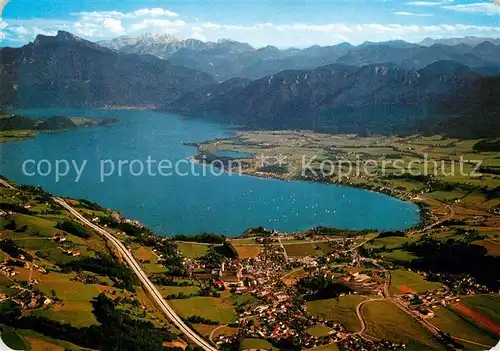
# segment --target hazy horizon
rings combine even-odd
[[[204,41],[214,41],[224,38],[247,43],[257,48],[271,45],[283,48],[334,45],[343,42],[358,44],[368,41],[404,40],[417,43],[428,37],[438,39],[442,38],[472,36],[498,38],[500,31],[500,7],[489,0],[467,1],[461,0],[409,1],[398,0],[390,1],[383,0],[350,3],[335,1],[327,3],[316,1],[291,1],[286,3],[276,0],[263,3],[229,3],[219,0],[208,3],[201,1],[179,2],[165,4],[155,0],[145,0],[139,4],[133,1],[81,2],[62,1],[57,7],[49,0],[42,0],[35,3],[27,0],[18,0],[7,3],[0,20],[0,40],[2,46],[21,46],[33,41],[37,34],[54,35],[59,30],[64,30],[91,41],[107,40],[124,35],[135,37],[148,32],[172,35],[180,39],[192,38]]]

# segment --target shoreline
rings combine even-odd
[[[426,207],[421,200],[423,196],[413,196],[408,193],[401,193],[401,191],[396,191],[396,189],[380,189],[347,183],[342,182],[338,183],[312,179],[298,178],[288,178],[275,173],[271,173],[254,171],[245,172],[245,169],[239,176],[247,176],[266,179],[278,180],[288,182],[297,181],[301,182],[325,184],[325,185],[342,187],[366,191],[387,196],[400,201],[413,204],[418,208],[419,220],[417,224],[402,231],[410,232],[424,228],[433,223],[428,220],[429,216],[428,211]],[[211,141],[207,141],[188,143],[184,145],[198,148],[197,149],[197,154],[189,157],[189,161],[205,166],[209,166],[209,164],[204,164],[195,158],[203,153],[200,149],[200,144],[215,141],[215,139]],[[237,138],[240,136],[229,137],[224,139],[226,140]],[[224,169],[225,174],[230,172],[226,169]],[[222,149],[220,151],[236,151]],[[253,155],[255,159],[255,153],[247,152]],[[344,228],[334,228],[332,229],[342,229]]]
[[[101,110],[119,110],[117,111],[124,110],[128,110],[147,111],[155,111],[157,108],[157,106],[151,106],[153,105],[149,106],[109,106],[97,107],[94,109]]]
[[[265,179],[272,179],[282,181],[297,181],[311,183],[319,183],[327,185],[331,185],[371,192],[388,196],[394,199],[415,205],[417,208],[419,219],[414,225],[400,230],[407,233],[411,233],[417,230],[423,229],[432,223],[428,210],[421,200],[423,196],[415,196],[407,193],[395,192],[395,189],[387,188],[381,189],[379,188],[367,187],[356,184],[341,182],[336,183],[312,179],[296,178],[290,178],[283,175],[272,173],[256,172],[252,170],[247,171],[243,171],[241,175]],[[196,147],[198,153],[188,157],[189,161],[204,165],[199,161],[195,159],[200,153],[200,144],[205,143],[210,141],[203,141],[201,142],[184,143],[185,146]],[[288,232],[291,234],[313,229],[313,227],[305,229],[297,230]],[[239,138],[239,133],[229,138],[220,138],[216,140],[219,140]],[[348,228],[331,227],[331,228],[345,230],[353,230]],[[236,236],[231,236],[231,238],[240,238],[245,234],[241,234]],[[157,235],[161,237],[168,237],[168,235]],[[255,156],[255,153],[248,152],[251,154]],[[60,132],[58,131],[48,131],[51,132]],[[21,141],[25,139],[20,139],[17,141]],[[229,151],[236,151],[234,150],[226,150]],[[71,129],[67,131],[74,130],[75,129]],[[380,231],[380,229],[374,229]]]
[[[375,232],[396,231],[411,232],[418,228],[414,226],[401,230],[393,229],[395,230],[385,230],[374,228],[357,229],[318,225],[316,226],[290,231],[281,231],[268,228],[261,226],[266,230],[272,232],[276,231],[291,236],[297,235],[314,230],[314,229],[323,227],[334,230],[350,232],[360,232],[371,231]],[[129,221],[139,223],[144,227],[150,229],[148,225],[144,224],[144,220],[139,220],[135,218],[123,217],[120,210],[115,209],[102,206],[98,203],[97,204],[112,215],[116,213],[120,215],[121,218],[131,220]],[[277,181],[313,183],[319,183],[306,180],[293,180],[281,179],[270,177],[261,177],[250,174],[242,174],[238,176],[254,177],[262,179],[268,179]],[[241,239],[247,239],[246,233],[250,230],[258,227],[251,227],[245,229],[243,233],[234,236],[230,236],[223,234],[228,240]],[[156,237],[170,239],[176,235],[187,235],[185,234],[174,233],[162,235],[152,229],[152,232]],[[326,186],[333,185],[335,186],[354,189],[356,188],[343,185],[323,183]],[[12,180],[0,174],[0,179],[10,183]],[[64,198],[75,200],[82,200],[80,199],[66,196]],[[32,185],[20,184],[14,182],[14,184],[22,186],[30,186]],[[201,164],[195,160],[191,160],[193,157],[192,155],[189,159],[193,162]],[[190,236],[194,236],[201,233],[191,233]],[[370,190],[362,189],[357,188],[358,190],[370,191]],[[389,196],[390,195],[379,193],[378,194]],[[46,191],[44,187],[39,187],[45,191]],[[93,202],[93,200],[82,199]],[[370,192],[377,193],[377,191],[372,191]],[[401,200],[394,197],[394,199]],[[56,196],[58,195],[50,194]]]
[[[99,127],[116,126],[121,122],[115,118],[111,118],[79,117],[61,116],[71,120],[75,127],[73,128],[49,129],[18,129],[0,130],[0,144],[9,142],[22,141],[36,138],[41,133],[49,133],[70,132]],[[27,117],[23,115],[18,115],[23,118],[32,120],[36,122],[40,122],[45,120],[36,119],[31,117]],[[47,119],[60,117],[55,115]],[[38,127],[39,124],[34,127]]]

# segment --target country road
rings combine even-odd
[[[377,298],[379,299],[368,299],[361,302],[356,306],[356,313],[361,325],[360,330],[360,331],[356,333],[362,336],[365,333],[366,329],[366,323],[362,315],[361,310],[364,304],[375,301],[382,301],[385,299],[381,298]]]
[[[423,228],[412,231],[411,231],[406,235],[410,236],[418,234],[423,233],[440,225],[445,222],[445,221],[450,220],[454,217],[455,213],[455,209],[454,209],[453,205],[446,204],[444,203],[445,207],[449,208],[448,209],[446,217],[443,218],[434,223],[430,224],[427,226]]]
[[[169,319],[194,343],[205,350],[216,351],[217,349],[187,326],[171,307],[163,298],[155,286],[151,282],[131,253],[126,248],[121,241],[117,239],[111,234],[105,230],[89,221],[62,199],[57,197],[53,197],[53,200],[65,208],[81,222],[103,236],[107,239],[112,242],[133,271],[137,276],[148,292],[156,303]]]
[[[280,246],[283,251],[284,256],[286,264],[287,263],[289,263],[289,258],[286,250],[282,242],[280,237],[278,237],[278,241]]]

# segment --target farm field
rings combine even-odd
[[[164,298],[168,295],[173,294],[178,294],[182,292],[183,293],[187,295],[192,294],[198,293],[199,291],[199,287],[195,285],[196,286],[157,286],[158,289],[161,293]]]
[[[234,328],[226,326],[224,326],[220,328],[213,334],[213,338],[216,338],[221,335],[230,336],[234,335],[238,332],[238,328]]]
[[[239,245],[233,244],[233,248],[234,247],[238,254],[239,259],[243,259],[254,258],[258,256],[261,250],[261,246],[259,245]]]
[[[237,317],[231,302],[223,298],[203,297],[193,297],[193,298],[178,300],[171,300],[170,303],[175,310],[183,317],[195,316],[197,315],[209,319],[213,321],[217,321],[222,324],[228,324]]]
[[[209,336],[212,332],[214,330],[217,328],[217,325],[198,324],[193,324],[193,326],[197,332],[201,334],[203,337],[208,339]]]
[[[435,316],[429,321],[434,325],[453,336],[458,337],[482,344],[494,346],[497,342],[493,338],[485,333],[475,325],[473,323],[469,322],[446,307],[440,307],[434,310]]]
[[[395,292],[407,291],[409,289],[414,292],[419,293],[431,290],[434,290],[442,286],[442,284],[435,282],[430,282],[425,280],[424,277],[419,274],[418,273],[404,270],[392,270],[391,273],[391,290]]]
[[[316,348],[310,349],[308,350],[311,351],[339,351],[339,349],[337,345],[332,343],[333,344],[324,345]]]
[[[205,244],[191,243],[177,242],[178,249],[179,249],[184,257],[189,258],[197,258],[202,256],[208,251],[209,247],[210,246]]]
[[[132,252],[135,258],[140,261],[151,261],[156,262],[157,260],[157,256],[153,253],[151,249],[138,245],[134,245],[132,248]]]
[[[230,239],[231,244],[234,245],[260,245],[254,240],[256,239],[240,238],[232,238],[234,239]]]
[[[38,232],[37,236],[51,236],[62,231],[54,227],[58,222],[51,220],[47,219],[36,216],[32,216],[18,213],[19,214],[15,214],[14,219],[19,225],[27,225],[28,229],[34,232]]]
[[[146,273],[150,274],[167,273],[167,269],[162,265],[158,263],[143,263],[141,265]]]
[[[381,256],[383,258],[398,262],[407,262],[412,261],[412,260],[417,258],[418,257],[409,252],[404,250],[393,250],[391,251],[382,253]]]
[[[327,336],[333,330],[325,326],[321,325],[317,325],[308,329],[307,330],[308,333],[313,336],[320,337]]]
[[[297,268],[285,274],[281,277],[281,280],[287,285],[292,285],[299,279],[307,275],[307,272],[302,268]]]
[[[0,291],[1,291],[8,296],[14,296],[17,291],[18,290],[13,287],[13,281],[8,278],[2,274],[1,276],[0,274]]]
[[[481,328],[483,330],[494,335],[500,335],[500,323],[498,322],[499,316],[496,312],[498,308],[498,304],[491,300],[489,301],[483,299],[479,301],[468,302],[468,304],[460,302],[451,305],[451,309],[458,315]],[[484,297],[490,297],[489,295]]]
[[[145,271],[149,274],[166,273],[167,270],[162,264],[158,263],[159,259],[151,250],[151,249],[137,245],[135,245],[132,250],[134,257],[138,260]]]
[[[251,338],[247,338],[242,340],[242,350],[256,349],[275,350],[279,350],[275,348],[274,348],[271,343],[270,344],[267,340],[261,339]]]
[[[321,317],[340,322],[348,330],[352,332],[358,332],[361,327],[359,320],[356,314],[356,306],[366,298],[356,295],[347,295],[336,299],[320,300],[307,302],[307,309],[308,313],[314,316]]]
[[[286,251],[288,256],[294,257],[313,256],[322,256],[323,252],[320,247],[316,244],[312,243],[283,243],[283,245]]]
[[[408,343],[408,350],[420,350],[424,351],[435,350],[445,350],[442,346],[436,342],[431,342],[431,334],[426,330],[416,321],[392,303],[387,301],[374,301],[364,304],[361,311],[366,322],[367,326],[366,334],[381,339],[391,340]]]
[[[42,316],[53,320],[57,320],[74,325],[79,327],[92,325],[98,323],[92,311],[91,300],[101,292],[97,286],[90,284],[85,284],[69,280],[76,275],[70,275],[53,272],[50,272],[48,275],[41,277],[40,283],[38,287],[46,296],[51,296],[54,292],[57,297],[62,299],[64,304],[51,307],[50,308],[34,312],[35,315]]]
[[[231,296],[229,300],[233,305],[237,307],[246,306],[250,306],[255,307],[263,303],[263,301],[252,295],[248,294],[243,294],[245,295],[235,295]]]
[[[500,243],[492,240],[486,239],[487,240],[483,240],[474,242],[474,244],[476,244],[485,247],[487,250],[489,255],[496,256],[500,256]]]
[[[22,329],[17,331],[30,346],[32,351],[58,351],[73,350],[78,351],[82,349],[78,346],[66,341],[58,340],[51,338],[39,333],[29,330]]]
[[[460,300],[461,304],[465,305],[473,309],[489,318],[496,323],[500,323],[500,296],[481,295],[483,296],[475,296],[463,298]]]
[[[15,330],[11,328],[4,325],[0,325],[1,337],[2,340],[5,345],[14,350],[23,350],[28,349],[29,345],[21,335]]]
[[[391,236],[393,237],[377,238],[375,239],[366,244],[367,249],[368,248],[380,248],[384,247],[389,250],[393,249],[397,249],[407,242],[411,242],[416,240],[416,238],[401,237],[397,236]]]

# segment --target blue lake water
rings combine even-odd
[[[384,195],[358,189],[308,182],[291,182],[236,175],[213,175],[203,166],[187,162],[188,158],[196,153],[196,148],[184,146],[184,142],[195,142],[231,136],[233,132],[220,125],[202,121],[181,119],[177,116],[145,111],[81,110],[52,109],[15,111],[30,116],[66,115],[105,118],[118,118],[121,123],[112,126],[53,133],[41,133],[34,139],[0,144],[0,173],[16,182],[42,186],[54,194],[88,199],[119,211],[125,216],[142,221],[158,234],[193,234],[203,232],[213,232],[233,236],[241,235],[248,227],[262,226],[283,231],[300,230],[322,225],[341,228],[394,230],[407,228],[419,222],[419,212],[417,206]],[[153,161],[169,160],[173,163],[179,160],[186,160],[179,169],[183,176],[163,170],[163,177],[153,163],[150,171],[137,176],[141,164],[146,168],[148,157]],[[56,160],[67,160],[81,167],[82,162],[87,161],[79,181],[75,183],[76,171],[72,170],[56,181],[54,171]],[[45,174],[48,170],[47,163],[52,165],[52,173],[45,176],[39,174],[32,176],[23,173],[22,164],[29,159],[36,161],[45,160],[40,170]],[[122,162],[122,173],[118,173],[119,160],[133,162],[132,170]],[[33,163],[27,163],[26,171],[32,175],[36,168]],[[112,164],[115,169],[113,175],[101,179],[101,169],[110,175]],[[195,176],[193,172],[203,175],[203,169],[207,175]],[[62,162],[59,171],[64,171]]]

